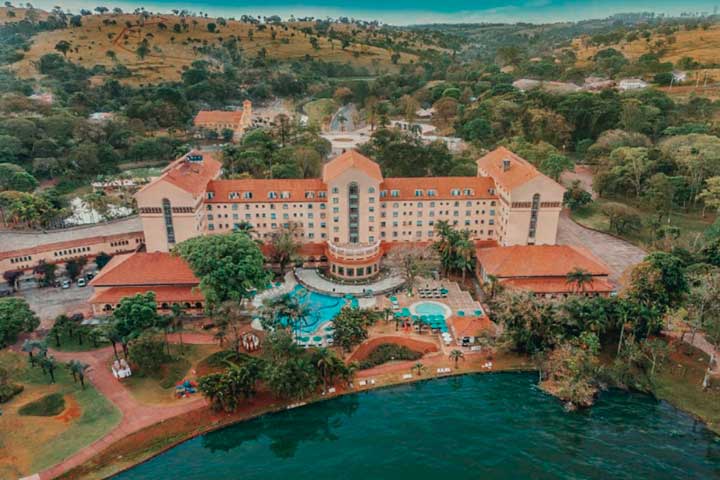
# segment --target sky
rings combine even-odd
[[[95,6],[120,7],[127,11],[140,7],[156,12],[168,12],[173,9],[186,9],[193,12],[207,12],[210,16],[279,15],[286,19],[290,14],[320,18],[345,16],[397,25],[432,23],[523,22],[539,23],[604,18],[614,13],[649,11],[671,15],[678,15],[683,12],[699,12],[712,13],[720,4],[720,0],[693,0],[687,1],[667,0],[448,0],[308,0],[303,2],[284,0],[252,0],[241,2],[230,0],[201,0],[192,2],[184,0],[117,1],[105,3],[101,1],[75,0],[60,1],[54,0],[43,0],[32,3],[37,7],[49,9],[56,5],[75,11],[85,8],[92,10]]]

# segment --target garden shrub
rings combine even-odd
[[[59,393],[54,393],[45,396],[35,401],[29,403],[21,407],[18,411],[20,415],[27,416],[55,416],[62,412],[65,408],[65,401],[63,395]]]
[[[365,360],[361,361],[359,365],[361,369],[367,369],[390,361],[401,360],[416,360],[422,357],[422,353],[413,350],[405,346],[389,343],[385,343],[379,345],[369,353]]]

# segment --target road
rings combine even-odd
[[[88,313],[90,309],[88,301],[92,295],[93,291],[92,287],[78,287],[73,283],[71,287],[67,289],[57,288],[31,288],[25,289],[20,292],[21,296],[26,299],[29,305],[36,313],[41,321],[40,329],[50,329],[54,323],[54,319],[61,314]]]

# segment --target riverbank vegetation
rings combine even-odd
[[[549,301],[531,296],[505,292],[491,300],[491,317],[504,326],[504,341],[509,348],[533,356],[541,372],[541,386],[567,403],[569,409],[591,405],[599,389],[614,386],[651,392],[662,391],[665,399],[674,388],[684,392],[706,392],[704,407],[693,401],[682,401],[686,405],[695,405],[690,411],[710,421],[715,421],[717,414],[712,406],[718,385],[713,386],[710,374],[715,360],[707,356],[703,374],[694,385],[687,385],[689,377],[665,374],[660,373],[673,367],[668,361],[680,346],[668,334],[680,331],[680,339],[686,335],[695,335],[702,329],[708,342],[716,348],[720,347],[720,276],[712,256],[683,258],[664,252],[651,254],[632,270],[628,284],[618,297],[573,297],[560,301]]]

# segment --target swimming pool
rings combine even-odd
[[[438,302],[432,302],[428,301],[426,302],[421,302],[413,304],[410,308],[410,311],[415,315],[440,315],[446,320],[450,315],[450,309],[445,305]]]
[[[349,299],[340,298],[309,291],[300,285],[297,285],[290,293],[291,296],[301,299],[302,303],[308,306],[309,316],[305,320],[300,327],[300,334],[309,335],[317,332],[321,329],[321,334],[326,335],[327,324],[337,315],[346,304]],[[350,302],[352,306],[356,306],[357,300],[353,298]]]

